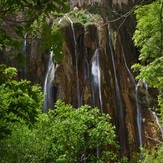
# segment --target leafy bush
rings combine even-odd
[[[32,40],[38,38],[42,40],[43,44],[43,50],[46,50],[52,47],[52,50],[55,50],[55,54],[56,52],[58,57],[57,59],[60,60],[64,57],[63,56],[59,56],[58,51],[61,45],[62,41],[61,32],[57,31],[57,32],[52,29],[50,24],[48,22],[52,21],[51,15],[52,16],[53,14],[53,17],[63,12],[68,11],[67,1],[65,0],[59,1],[61,0],[7,0],[3,0],[5,1],[0,1],[0,49],[1,53],[3,53],[4,57],[6,57],[13,56],[11,57],[18,56],[15,58],[19,61],[21,55],[21,60],[22,58],[24,63],[26,59],[22,57],[22,53],[23,45],[22,43],[24,39],[28,38],[28,43],[30,43],[34,41]],[[8,55],[5,55],[7,51]]]
[[[139,59],[141,60],[141,64],[136,64],[132,67],[136,70],[140,71],[140,74],[136,77],[139,79],[143,79],[147,82],[149,86],[161,89],[163,88],[163,75],[162,77],[163,71],[163,55],[162,51],[163,47],[163,38],[162,19],[163,11],[162,6],[161,8],[163,2],[159,0],[158,0],[150,4],[140,7],[135,11],[137,20],[137,28],[133,37],[135,45],[139,47],[140,49],[140,54]]]
[[[12,79],[17,76],[17,71],[16,69],[12,67],[8,67],[8,68],[4,65],[0,65],[1,68],[0,73],[0,78],[1,76],[0,83],[0,130],[1,130],[0,134],[0,138],[2,138],[11,133],[13,123],[17,121],[21,121],[24,120],[26,124],[30,125],[36,122],[38,113],[40,112],[43,104],[43,94],[41,93],[41,89],[42,88],[37,85],[31,85],[30,81],[24,80],[19,81]]]
[[[163,24],[163,1],[161,0],[156,0],[150,4],[140,7],[135,11],[137,22],[137,27],[135,33],[133,37],[135,45],[140,49],[140,53],[139,60],[140,58],[140,63],[135,64],[131,67],[135,70],[140,72],[138,76],[137,75],[137,79],[142,79],[146,81],[150,87],[156,88],[160,90],[160,94],[158,100],[159,108],[156,110],[161,113],[160,115],[163,119],[163,100],[162,96],[163,84]],[[143,159],[139,162],[147,163],[151,162],[158,163],[162,162],[163,158],[162,154],[163,150],[162,144],[163,142],[160,142],[160,146],[157,147],[153,149],[147,150],[149,149],[143,149],[142,151]]]
[[[143,157],[142,155],[143,159],[140,161],[138,162],[142,163],[150,163],[148,162],[157,163],[161,163],[163,159],[163,154],[162,156],[163,151],[163,148],[162,143],[161,145],[155,148],[150,150],[142,149]]]
[[[109,115],[101,114],[97,108],[92,108],[86,105],[79,108],[75,109],[70,105],[66,104],[59,100],[58,100],[55,106],[55,110],[50,110],[47,114],[45,113],[40,114],[38,121],[33,127],[29,129],[24,123],[15,123],[14,128],[12,135],[7,138],[3,141],[3,148],[1,148],[1,162],[65,162],[69,163],[76,162],[102,162],[117,161],[117,156],[118,146],[116,140],[116,136],[114,130],[114,128],[109,121],[110,119]]]
[[[142,156],[143,159],[139,162],[144,163],[150,163],[148,162],[157,163],[161,163],[163,159],[163,141],[159,140],[158,141],[158,145],[151,149],[151,148],[149,149],[143,148],[141,152]],[[163,99],[161,93],[158,99],[158,101],[159,109],[155,109],[158,110],[160,111],[160,125],[163,124]],[[160,136],[163,136],[162,130],[161,133],[162,135]]]

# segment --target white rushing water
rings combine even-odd
[[[22,52],[25,56],[26,55],[27,43],[27,34],[25,34],[24,36],[23,47]]]
[[[100,50],[96,49],[93,56],[92,60],[91,71],[93,78],[93,91],[92,89],[93,93],[92,94],[94,106],[95,105],[97,98],[96,100],[95,96],[99,98],[100,107],[102,114],[103,112],[103,106],[102,101],[101,86],[101,74],[100,70],[99,57],[99,51]]]
[[[53,107],[54,103],[53,91],[52,86],[53,88],[53,84],[52,84],[54,79],[55,73],[55,68],[54,64],[52,60],[53,55],[53,51],[52,53],[51,51],[49,59],[48,64],[47,70],[44,82],[43,92],[45,95],[44,100],[44,104],[43,109],[46,113],[48,111],[49,107]]]
[[[23,64],[24,68],[23,66],[24,70],[23,72],[23,76],[26,80],[27,76],[27,33],[25,33],[24,36],[23,44],[22,51],[23,56],[22,56],[24,61]]]
[[[126,68],[132,83],[135,88],[136,84],[134,77],[131,72],[127,64],[126,59],[124,52],[123,45],[122,47],[122,54],[125,65]]]
[[[149,110],[152,114],[154,119],[158,126],[161,134],[162,140],[163,138],[163,127],[159,121],[159,119],[155,111],[151,110],[150,107],[149,93],[148,90],[148,85],[144,80],[143,82],[145,89],[146,93],[145,91],[146,95],[146,99],[148,106]]]
[[[101,89],[101,74],[100,70],[99,57],[99,52],[98,48],[97,48],[94,53],[92,60],[91,71],[93,78],[92,94],[93,101],[93,105],[95,106],[97,105],[96,102],[97,101],[99,100],[100,106],[99,106],[102,114],[103,112],[102,100]],[[100,155],[100,151],[98,146],[97,145],[96,152],[96,156],[99,157]]]
[[[156,112],[153,111],[149,109],[153,116],[155,120],[155,121],[157,124],[160,130],[162,139],[163,139],[163,126],[160,124],[159,119],[156,113]]]
[[[136,91],[135,89],[136,93],[136,109],[137,113],[136,111],[137,115],[136,113],[136,118],[138,130],[139,144],[140,148],[142,145],[142,116],[141,111],[138,100],[138,87],[136,84]]]

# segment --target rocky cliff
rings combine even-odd
[[[132,37],[135,27],[136,22],[133,15],[130,11],[126,12],[127,8],[132,10],[130,6],[134,7],[134,4],[138,4],[138,2],[133,1],[129,3],[126,1],[113,1],[111,7],[105,0],[103,4],[101,0],[100,3],[89,4],[87,10],[83,15],[86,19],[84,23],[76,16],[75,18],[71,16],[64,17],[60,22],[65,39],[63,50],[64,58],[63,62],[58,67],[55,75],[54,84],[57,89],[57,97],[76,107],[84,104],[88,104],[92,106],[97,106],[102,112],[111,114],[113,124],[115,124],[118,137],[121,147],[121,154],[124,155],[133,157],[135,151],[138,151],[139,147],[146,144],[154,145],[157,143],[152,138],[161,139],[161,133],[153,115],[149,108],[156,103],[153,99],[156,97],[149,94],[145,81],[135,81],[134,78],[135,74],[132,72],[131,67],[137,60],[139,53],[137,48],[133,44]],[[121,10],[125,15],[124,17],[119,14]],[[75,13],[82,8],[80,5]],[[118,12],[116,12],[115,8],[118,8]],[[125,10],[123,11],[123,6],[125,6]]]
[[[142,2],[138,0],[128,1],[130,0],[114,0],[110,1],[104,0],[83,0],[75,1],[71,0],[70,3],[72,11],[58,20],[62,32],[64,37],[64,42],[62,52],[64,58],[62,62],[57,63],[54,73],[55,73],[51,88],[54,101],[61,99],[67,103],[71,104],[76,108],[81,105],[88,104],[94,107],[98,107],[102,113],[108,113],[112,118],[112,122],[116,127],[116,131],[121,147],[121,155],[133,158],[135,152],[139,151],[139,147],[145,145],[153,146],[153,145],[157,144],[156,139],[161,139],[161,132],[156,121],[156,117],[150,109],[155,103],[156,92],[152,93],[148,89],[145,81],[134,81],[135,74],[132,72],[131,67],[135,62],[138,62],[139,53],[137,48],[133,46],[132,36],[135,29],[136,22],[133,14],[134,6],[138,5]],[[19,67],[25,78],[32,80],[35,83],[39,83],[43,85],[48,65],[48,57],[47,53],[41,51],[41,42],[35,38],[32,42],[28,42],[26,49],[26,55],[27,63],[24,69]],[[20,73],[20,78],[23,76]]]

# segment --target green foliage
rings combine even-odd
[[[43,48],[46,49],[51,49],[53,51],[54,55],[53,60],[56,61],[61,61],[63,60],[63,56],[61,52],[62,50],[62,46],[64,41],[62,33],[60,29],[58,29],[60,28],[56,26],[52,27],[52,28],[47,25],[45,25],[43,29],[42,35],[43,37],[44,42],[43,43]],[[47,30],[48,31],[50,32],[48,34]],[[46,33],[44,32],[45,30],[46,32]],[[47,33],[47,36],[46,34]]]
[[[58,28],[58,23],[54,21],[51,27],[50,25],[45,23],[46,15],[41,15],[43,16],[40,16],[39,20],[35,20],[33,24],[31,26],[33,36],[34,35],[36,35],[42,39],[42,48],[43,50],[48,49],[52,50],[54,53],[54,60],[58,61],[62,61],[63,59],[63,55],[61,54],[63,42],[64,42],[63,36],[61,31],[59,27]]]
[[[85,26],[87,26],[91,24],[95,24],[95,22],[96,22],[101,18],[100,15],[96,14],[91,14],[86,10],[80,10],[78,11],[72,11],[68,13],[68,16],[72,19],[74,23],[80,23],[84,25]]]
[[[30,81],[24,80],[18,81],[13,79],[13,77],[16,77],[17,73],[16,69],[12,67],[5,68],[7,67],[5,65],[1,65],[0,78],[1,76],[0,83],[0,128],[1,132],[0,134],[0,138],[2,138],[9,134],[10,134],[11,129],[12,127],[12,123],[18,121],[23,120],[29,125],[30,125],[35,122],[36,122],[37,116],[39,112],[42,107],[43,100],[43,96],[41,92],[41,87],[40,87],[36,85],[32,86],[31,85]]]
[[[163,123],[163,94],[162,91],[158,97],[158,105],[160,109],[159,109],[161,113],[160,114],[162,125]]]
[[[163,159],[163,154],[162,156],[163,151],[163,147],[162,144],[159,146],[158,146],[155,148],[151,150],[142,149],[143,156],[142,156],[143,158],[144,159],[138,162],[142,163],[150,163],[148,162],[157,163],[161,163]]]
[[[17,72],[16,68],[12,67],[11,67],[6,68],[8,67],[4,64],[0,64],[0,85],[2,85],[10,80],[15,77],[16,77],[17,73]]]
[[[138,8],[135,12],[137,20],[137,28],[133,37],[135,45],[139,47],[140,51],[140,55],[139,58],[141,62],[133,65],[132,67],[135,71],[139,71],[140,73],[137,77],[137,79],[143,79],[147,82],[150,87],[152,87],[156,88],[160,90],[160,94],[158,100],[159,108],[156,110],[159,110],[161,119],[162,121],[163,115],[163,100],[162,96],[163,82],[163,1],[161,0],[156,0],[150,4],[142,6],[143,7]],[[162,154],[163,150],[162,146],[162,142],[160,142],[160,146],[158,146],[154,149],[143,149],[141,153],[143,155],[143,159],[140,162],[146,163],[151,162],[158,163],[162,162],[163,159]]]
[[[32,41],[32,39],[37,37],[38,38],[42,40],[43,44],[44,50],[52,48],[55,52],[57,61],[58,60],[62,60],[63,56],[60,54],[61,48],[62,40],[61,32],[58,31],[56,35],[56,33],[47,22],[47,20],[49,21],[51,16],[54,15],[53,16],[61,13],[68,10],[67,6],[66,5],[67,1],[65,0],[59,1],[61,0],[11,0],[5,0],[0,2],[0,50],[3,52],[6,48],[10,49],[10,53],[16,55],[18,57],[19,61],[24,63],[25,61],[20,54],[23,47],[22,43],[24,39],[24,35],[30,36],[31,40],[29,38],[28,42]],[[7,27],[4,26],[4,24],[7,24]],[[20,60],[19,58],[20,56],[21,58]]]
[[[158,140],[158,145],[151,149],[147,149],[143,148],[142,147],[141,152],[143,159],[139,162],[142,163],[146,163],[150,162],[155,163],[161,163],[163,159],[163,141]],[[158,98],[158,107],[160,108],[156,109],[160,111],[159,119],[160,121],[160,124],[163,124],[163,94],[161,93]],[[163,134],[162,132],[161,134]]]
[[[116,140],[116,136],[114,131],[114,127],[109,122],[110,118],[109,115],[101,114],[97,108],[92,108],[86,105],[79,108],[75,109],[70,105],[64,103],[58,100],[55,106],[55,110],[50,110],[47,114],[43,113],[39,115],[39,118],[37,122],[33,127],[29,129],[23,122],[21,124],[15,123],[13,131],[11,136],[3,140],[1,148],[1,162],[19,162],[62,162],[66,163],[79,162],[83,162],[84,160],[87,162],[104,162],[117,161],[117,156],[118,146]],[[97,156],[97,148],[99,153],[99,156]]]
[[[135,64],[132,68],[138,71],[140,71],[140,73],[137,77],[137,79],[144,79],[149,85],[149,86],[161,89],[163,89],[163,75],[162,77],[163,71],[163,55],[162,51],[163,47],[162,43],[163,41],[162,31],[163,33],[162,24],[162,16],[163,12],[162,7],[162,1],[158,0],[148,5],[143,6],[137,9],[135,12],[137,20],[137,28],[133,37],[135,45],[139,47],[140,49],[140,54],[139,59],[141,60],[141,64]]]
[[[11,0],[3,0],[5,1],[1,1],[0,4],[1,8],[0,9],[1,11],[0,18],[4,19],[4,16],[7,16],[11,14],[18,14],[16,13],[21,12],[25,13],[27,20],[29,20],[31,21],[38,18],[42,13],[48,14],[50,12],[60,12],[67,9],[67,6],[65,4],[66,0],[61,0],[63,1],[57,0],[52,0],[54,1],[48,0]]]
[[[63,56],[61,52],[63,43],[64,41],[63,36],[59,28],[58,27],[54,27],[52,30],[53,41],[52,50],[53,50],[55,55],[54,54],[54,59],[57,61],[62,61],[63,60]]]

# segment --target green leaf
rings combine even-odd
[[[161,78],[163,73],[162,64],[162,60],[161,62],[157,62],[157,61],[163,54],[163,47],[162,42],[163,38],[161,38],[161,33],[163,33],[162,25],[163,11],[160,7],[162,3],[163,2],[158,0],[152,3],[138,8],[135,12],[137,20],[137,26],[133,38],[135,45],[139,47],[140,49],[140,53],[139,60],[140,60],[142,64],[136,64],[132,67],[135,71],[139,71],[139,75],[136,77],[139,79],[143,79],[147,82],[150,87],[158,88],[159,90],[163,89],[163,85],[160,83],[163,83]]]

